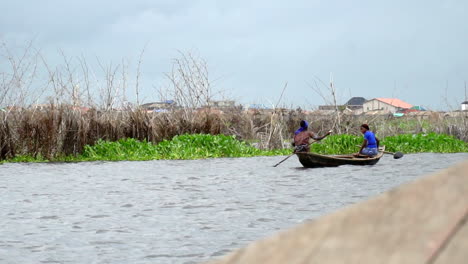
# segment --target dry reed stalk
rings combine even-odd
[[[281,148],[289,141],[301,120],[309,120],[313,131],[320,134],[332,129],[336,132],[359,135],[359,125],[368,122],[378,135],[382,137],[403,133],[425,133],[429,132],[446,133],[468,142],[468,118],[464,116],[443,116],[436,114],[427,118],[414,117],[410,116],[398,119],[392,116],[346,116],[337,109],[336,91],[331,78],[330,87],[322,83],[331,95],[335,110],[332,115],[317,115],[313,113],[306,114],[301,110],[288,110],[278,109],[287,84],[285,85],[273,111],[244,111],[240,108],[216,110],[212,106],[212,100],[217,95],[209,78],[207,63],[202,59],[190,53],[180,53],[180,58],[175,59],[172,70],[167,76],[171,85],[163,94],[176,101],[178,106],[165,113],[148,113],[139,107],[139,79],[143,50],[138,61],[135,91],[137,98],[137,106],[128,105],[126,92],[129,80],[128,65],[124,60],[118,65],[104,65],[98,60],[103,76],[99,78],[90,69],[84,57],[74,60],[69,58],[62,52],[63,64],[52,68],[41,55],[29,45],[17,56],[2,44],[0,55],[8,59],[9,71],[0,73],[0,117],[0,159],[7,159],[20,155],[42,156],[48,158],[80,154],[86,144],[93,144],[100,139],[113,141],[124,138],[134,138],[155,143],[186,133],[229,134],[250,142],[256,142],[258,147],[266,149]],[[46,85],[35,88],[31,86],[39,76],[38,71],[42,66],[47,77]],[[34,105],[47,88],[52,97],[45,106]],[[321,92],[315,79],[315,90],[328,101],[328,97]]]
[[[311,121],[311,129],[320,134],[330,128],[330,118],[323,116],[306,115],[293,110],[285,114],[270,113],[254,114],[236,110],[231,112],[221,113],[192,112],[189,117],[186,111],[180,110],[167,113],[148,113],[141,111],[103,111],[93,110],[83,113],[67,106],[54,107],[54,108],[39,110],[26,110],[6,112],[0,112],[0,158],[5,159],[20,155],[42,156],[48,158],[52,158],[65,155],[75,155],[81,152],[86,144],[93,144],[100,139],[114,141],[123,138],[134,138],[156,143],[174,136],[186,133],[230,134],[235,135],[240,139],[256,142],[260,148],[275,148],[282,147],[292,135],[301,119],[305,119]],[[467,117],[447,118],[435,119],[426,123],[415,118],[397,119],[390,117],[373,117],[371,125],[380,137],[384,137],[401,133],[435,132],[449,134],[466,141],[468,126]],[[366,117],[357,116],[343,118],[342,127],[343,131],[347,131],[351,134],[359,135],[358,126],[366,121]],[[408,128],[401,128],[402,124]]]

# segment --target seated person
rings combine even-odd
[[[363,132],[364,136],[364,140],[362,145],[358,153],[354,154],[354,156],[358,156],[363,155],[369,157],[373,157],[377,155],[378,154],[379,140],[369,128],[370,127],[366,124],[362,124],[360,128],[362,134]]]

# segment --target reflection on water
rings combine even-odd
[[[0,164],[0,209],[2,213],[0,220],[0,263],[194,263],[221,255],[274,232],[367,198],[422,175],[449,166],[468,157],[468,153],[458,154],[429,154],[407,155],[398,161],[387,155],[375,166],[360,167],[344,166],[336,168],[302,169],[296,157],[291,158],[276,168],[272,168],[282,157],[270,157],[189,161],[108,162],[61,164]]]

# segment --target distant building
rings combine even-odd
[[[248,109],[258,109],[256,110],[265,109],[269,109],[271,108],[263,104],[250,104],[248,107]]]
[[[365,102],[363,105],[363,111],[365,112],[381,110],[386,111],[393,113],[413,107],[413,105],[396,98],[375,98]]]
[[[418,105],[414,105],[416,106],[411,107],[410,110],[425,111],[427,111],[427,110],[424,106]]]
[[[468,111],[468,101],[465,101],[461,103],[461,110],[464,111]]]
[[[147,103],[140,106],[142,107],[142,108],[148,111],[160,112],[165,111],[172,109],[176,107],[176,102],[173,100],[165,100],[167,101]]]
[[[338,108],[338,111],[343,111],[347,114],[358,114],[362,112],[364,102],[366,102],[366,99],[362,97],[351,97],[353,98],[349,99],[347,103],[343,105],[319,105],[318,110],[323,111],[331,111],[335,112]]]
[[[263,104],[250,104],[246,110],[247,113],[254,114],[263,114],[272,113],[274,110],[267,106]]]
[[[348,100],[348,101],[345,105],[346,109],[345,109],[348,113],[349,114],[360,114],[364,111],[363,109],[363,105],[366,101],[367,100],[363,97],[352,97],[352,98]]]
[[[402,116],[411,113],[420,112],[424,112],[428,110],[424,107],[419,105],[417,105],[407,109],[401,109],[396,112],[399,114],[403,114],[399,116]]]
[[[52,108],[52,104],[34,104],[30,106],[31,109],[40,110],[44,110]]]
[[[209,107],[220,108],[234,108],[235,106],[235,101],[231,100],[223,100],[221,101],[209,101],[208,104]]]
[[[336,105],[319,105],[319,110],[326,111],[335,111],[336,109],[337,106],[339,109],[340,105],[334,106]]]
[[[344,105],[351,106],[360,106],[362,107],[363,105],[366,101],[367,100],[363,97],[352,97],[352,98],[348,100],[348,102]]]

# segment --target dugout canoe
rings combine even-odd
[[[362,156],[356,157],[350,154],[344,155],[322,155],[314,153],[302,152],[295,153],[298,157],[300,162],[303,166],[307,168],[326,167],[335,167],[343,165],[375,165],[380,159],[384,153],[385,147],[381,147],[377,156],[371,158]]]

